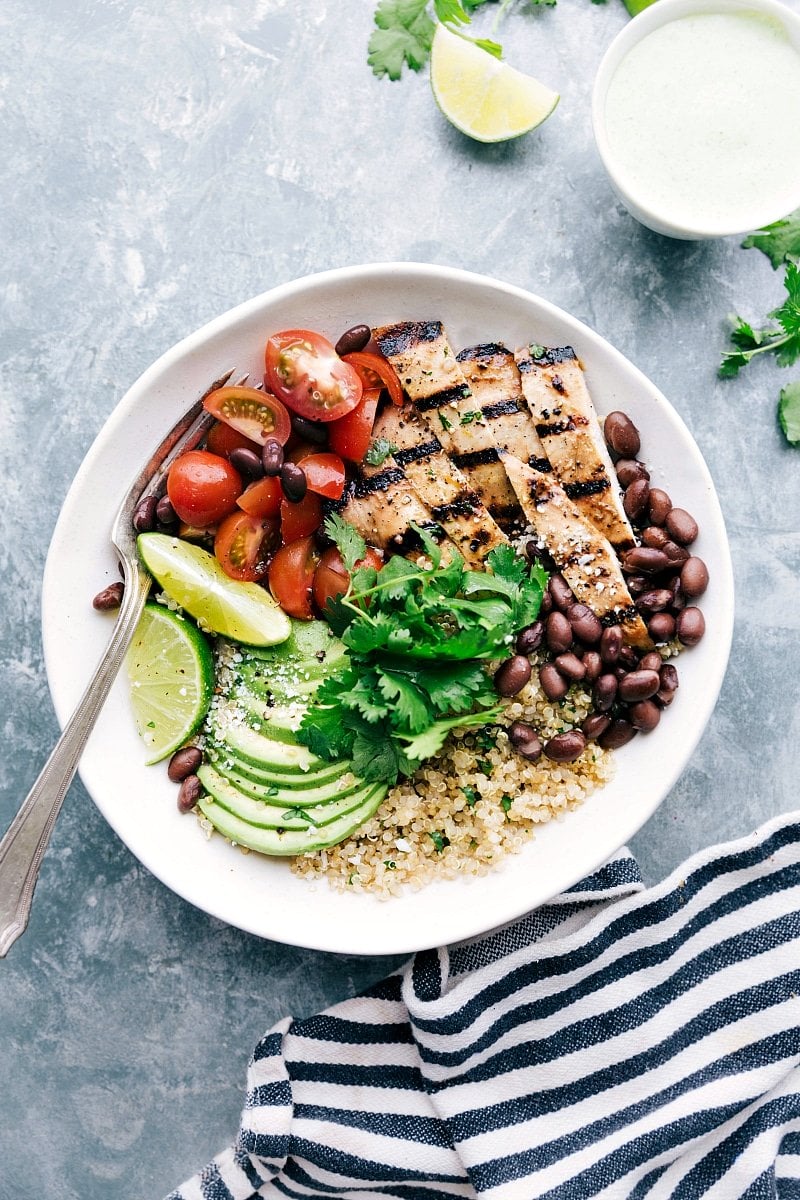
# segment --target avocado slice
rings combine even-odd
[[[276,786],[291,791],[304,790],[311,787],[317,787],[337,781],[350,770],[350,762],[345,760],[335,760],[309,772],[273,770],[269,767],[261,767],[240,758],[226,745],[206,743],[207,756],[221,773],[232,771],[249,780],[265,787]]]
[[[360,781],[354,790],[322,804],[312,804],[311,793],[305,794],[306,803],[301,807],[272,803],[250,797],[207,765],[203,765],[198,774],[204,787],[215,803],[235,817],[256,828],[300,830],[326,827],[362,806],[369,798],[375,785]]]
[[[287,788],[264,779],[259,780],[248,777],[226,763],[218,762],[212,765],[207,763],[197,772],[201,781],[213,795],[215,789],[207,784],[203,772],[207,774],[211,782],[215,783],[221,779],[258,802],[283,809],[293,805],[307,809],[309,805],[321,805],[339,800],[363,787],[364,781],[347,771],[332,780],[318,784],[312,779],[305,782],[302,787]]]
[[[223,751],[230,750],[235,757],[263,770],[284,773],[307,773],[312,770],[324,768],[327,764],[304,746],[269,736],[246,725],[230,724],[224,730],[211,726],[211,737]]]
[[[278,830],[253,826],[233,815],[207,795],[201,797],[198,803],[199,809],[218,831],[233,842],[269,856],[294,856],[331,846],[347,838],[373,815],[386,795],[387,789],[384,784],[374,784],[367,792],[367,798],[356,808],[325,827],[287,830]]]
[[[271,739],[297,745],[298,741],[296,734],[301,721],[304,709],[297,705],[270,705],[267,700],[247,691],[236,690],[233,694],[226,710],[236,724],[243,722],[263,733]],[[220,729],[219,711],[209,720],[209,729],[216,731],[219,740],[225,740],[230,720],[224,721]]]

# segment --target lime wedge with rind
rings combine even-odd
[[[201,547],[167,534],[148,533],[139,535],[137,542],[139,553],[148,572],[154,577],[168,597],[198,621],[202,628],[241,643],[256,646],[274,645],[285,641],[290,635],[292,626],[289,618],[264,588],[257,584],[237,581],[227,576],[215,557]]]
[[[202,724],[214,692],[214,665],[212,653],[205,637],[190,621],[160,604],[147,603],[126,656],[132,706],[138,731],[148,749],[147,765],[151,765],[169,756],[192,736]]]
[[[536,128],[554,111],[559,99],[558,94],[534,78],[502,62],[469,40],[439,24],[434,35],[431,56],[431,86],[436,101],[444,116],[460,131],[473,139],[487,143],[499,142],[518,137]]]

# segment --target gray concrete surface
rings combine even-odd
[[[615,343],[667,393],[693,430],[715,478],[731,535],[737,586],[736,628],[730,668],[714,718],[682,779],[633,844],[648,881],[656,881],[696,848],[743,832],[795,804],[800,707],[797,701],[800,539],[800,452],[784,445],[774,417],[778,388],[799,374],[762,361],[733,384],[714,378],[728,311],[737,307],[757,319],[781,301],[782,285],[765,258],[730,239],[701,245],[669,242],[635,225],[612,197],[592,145],[588,103],[596,63],[627,15],[618,1],[560,0],[557,8],[510,15],[502,31],[510,60],[562,90],[562,105],[540,132],[512,144],[481,148],[458,134],[439,115],[423,75],[392,84],[374,79],[365,62],[372,6],[368,0],[239,0],[235,5],[199,0],[7,0],[0,12],[0,362],[2,503],[0,507],[0,706],[2,729],[0,827],[5,828],[57,734],[43,669],[39,622],[40,581],[51,531],[71,480],[99,428],[132,380],[170,344],[216,314],[276,283],[334,265],[396,258],[466,266],[526,286],[573,312]],[[147,874],[109,830],[79,782],[71,790],[43,869],[30,928],[0,967],[0,1197],[96,1200],[160,1197],[226,1142],[236,1127],[247,1057],[260,1032],[285,1012],[309,1013],[386,973],[389,961],[338,958],[259,941],[195,912]]]

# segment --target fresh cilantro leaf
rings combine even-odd
[[[448,418],[439,409],[438,415],[442,429],[448,431],[452,429],[452,424]]]
[[[399,448],[384,437],[379,437],[372,442],[365,455],[364,460],[369,466],[379,466]]]
[[[378,676],[376,671],[372,670],[360,674],[357,683],[349,690],[341,692],[339,696],[339,702],[343,707],[354,710],[367,722],[373,725],[387,716],[389,712],[389,705],[378,689]]]
[[[782,265],[787,259],[800,257],[800,209],[797,209],[787,217],[763,228],[748,236],[742,243],[743,248],[757,248],[767,256],[775,269]]]
[[[782,305],[771,312],[770,316],[778,320],[786,336],[780,343],[775,345],[777,360],[780,366],[792,365],[800,356],[800,266],[792,260],[786,262],[784,283],[787,293],[787,297]]]
[[[765,337],[770,335],[768,330],[755,330],[752,325],[732,313],[731,319],[734,324],[729,336],[734,345],[745,351],[751,350],[762,344]]]
[[[438,854],[441,853],[445,848],[451,844],[450,841],[442,831],[428,831],[428,835],[431,839]]]
[[[437,19],[444,24],[469,24],[470,18],[459,0],[434,0],[434,9]]]
[[[428,0],[380,0],[374,15],[376,28],[371,35],[368,47],[368,63],[377,77],[387,76],[392,80],[400,79],[404,64],[418,72],[425,64],[429,57],[435,26],[427,12]]]
[[[342,711],[337,705],[328,706],[320,703],[316,698],[315,703],[308,708],[303,717],[298,732],[299,740],[319,757],[327,760],[348,757],[352,743],[352,731],[343,724]]]
[[[442,554],[441,549],[438,543],[429,531],[415,523],[411,522],[410,527],[418,536],[424,550],[431,562],[434,571],[439,568],[441,561]]]
[[[528,576],[528,567],[524,560],[510,545],[502,544],[493,549],[487,556],[486,562],[495,576],[514,584],[521,584]]]
[[[718,376],[723,379],[736,377],[740,369],[747,365],[750,360],[749,356],[745,353],[740,351],[731,351],[723,354],[718,370]]]
[[[492,764],[488,760],[482,759],[476,761],[479,771],[488,776],[492,773]]]
[[[490,39],[478,38],[471,38],[474,44],[494,57],[498,59],[502,59],[502,45]],[[543,0],[544,3],[555,3],[555,0]]]
[[[474,788],[470,786],[465,786],[460,788],[465,797],[470,808],[474,807],[481,798],[480,793]]]
[[[359,729],[354,738],[352,752],[352,770],[358,776],[368,781],[386,782],[391,786],[396,782],[403,762],[397,744],[386,726],[377,726],[374,730],[369,728]]]
[[[788,260],[785,265],[784,284],[787,296],[782,304],[768,315],[778,321],[779,327],[756,329],[749,323],[739,318],[734,318],[735,324],[730,336],[736,350],[726,352],[723,356],[717,373],[723,378],[732,378],[759,353],[774,352],[779,366],[790,366],[800,358],[800,268],[793,260]]]
[[[356,562],[362,559],[366,553],[366,545],[365,541],[355,528],[336,513],[332,513],[326,517],[323,526],[325,532],[338,548],[346,570],[352,573]]]
[[[435,710],[436,716],[471,711],[476,704],[491,705],[494,699],[492,680],[478,662],[450,663],[444,666],[421,668],[416,675],[418,686],[426,692]]]
[[[509,794],[504,794],[501,798],[501,806],[507,818],[513,803],[513,799]]]
[[[778,408],[778,415],[781,428],[789,444],[793,446],[800,446],[800,381],[794,381],[781,390]]]
[[[433,716],[432,707],[425,695],[408,676],[401,673],[378,668],[377,672],[379,689],[384,697],[394,708],[393,718],[397,724],[401,723],[412,733],[420,733],[430,724]]]

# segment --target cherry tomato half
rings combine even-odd
[[[260,453],[260,446],[231,426],[218,420],[211,428],[206,439],[206,449],[215,454],[228,458],[233,450],[240,448],[252,449]]]
[[[218,419],[261,446],[267,438],[278,440],[283,446],[291,434],[291,421],[285,406],[273,395],[257,389],[239,386],[222,387],[209,394],[203,402],[204,408]]]
[[[217,530],[214,546],[215,554],[227,576],[240,581],[255,582],[264,578],[268,573],[270,561],[279,543],[279,524],[277,520],[260,519],[238,511],[227,516]]]
[[[329,441],[330,449],[343,458],[355,462],[362,462],[370,445],[380,392],[379,388],[364,392],[360,403],[354,410],[331,424]]]
[[[311,603],[313,577],[320,555],[312,537],[305,537],[282,547],[277,551],[269,567],[269,586],[275,600],[288,615],[305,620],[314,618]]]
[[[237,500],[238,507],[251,516],[259,518],[273,518],[279,515],[283,493],[279,479],[275,477],[264,477],[250,484]]]
[[[328,601],[344,594],[349,584],[350,577],[343,563],[339,550],[333,546],[324,551],[314,574],[312,589],[314,601],[319,609],[324,615]],[[379,549],[368,547],[364,558],[356,563],[356,567],[369,566],[379,570],[383,564],[383,556]]]
[[[345,482],[345,470],[343,461],[337,454],[324,452],[315,452],[296,460],[305,473],[309,491],[330,499],[339,499],[343,493]]]
[[[320,334],[307,330],[287,330],[272,335],[267,341],[265,355],[267,385],[274,394],[280,397],[291,410],[304,417],[319,421],[333,421],[356,407],[362,396],[362,382],[355,368],[338,357],[332,344]]]
[[[323,519],[322,506],[319,496],[309,491],[301,501],[294,503],[283,500],[280,506],[282,542],[286,544],[314,533],[321,524]]]
[[[193,450],[180,455],[170,467],[167,479],[167,495],[179,519],[189,525],[197,527],[209,526],[217,523],[235,508],[237,499],[243,489],[240,475],[226,458],[203,450]]]
[[[365,383],[365,387],[373,387],[375,375],[388,392],[394,405],[402,406],[404,402],[404,393],[398,376],[393,366],[387,359],[380,355],[366,351],[359,351],[344,355],[344,361],[355,368],[364,379],[373,381]]]

